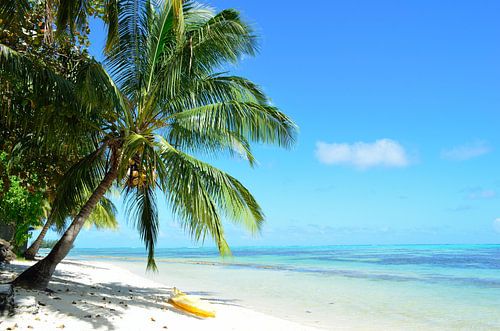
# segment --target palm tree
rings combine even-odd
[[[5,1],[0,4],[0,22],[2,29],[2,53],[4,61],[0,70],[2,97],[0,119],[0,149],[8,152],[9,164],[16,165],[8,170],[16,174],[36,173],[37,181],[37,189],[44,191],[46,210],[45,223],[38,237],[24,254],[27,259],[34,259],[44,237],[51,225],[55,225],[60,232],[64,228],[66,219],[55,219],[48,216],[54,192],[61,176],[78,157],[87,154],[90,138],[88,129],[74,131],[75,127],[68,124],[74,123],[79,127],[83,127],[76,117],[81,117],[80,107],[84,105],[88,108],[96,107],[80,93],[79,106],[74,100],[69,102],[74,91],[68,95],[68,88],[78,83],[80,88],[84,88],[94,63],[88,57],[86,49],[74,50],[72,46],[76,45],[76,39],[60,38],[50,43],[40,37],[42,31],[53,33],[46,27],[54,25],[52,11],[57,8],[57,22],[63,31],[75,31],[82,28],[90,9],[100,5],[107,10],[112,1],[97,0],[85,1],[79,4],[82,8],[76,8],[78,2],[53,0],[36,3],[27,0]],[[98,228],[116,228],[115,208],[107,198],[102,198],[88,223],[93,224]],[[31,70],[36,73],[25,75],[22,70]],[[12,74],[9,70],[21,70],[21,74]],[[61,92],[61,98],[51,92]],[[44,84],[47,79],[52,84]],[[56,116],[46,116],[51,112]],[[73,17],[76,10],[78,18]],[[62,140],[66,144],[58,144]],[[48,136],[45,132],[52,132]]]
[[[42,260],[25,271],[14,281],[14,285],[35,288],[45,288],[58,263],[67,255],[86,220],[99,201],[115,182],[122,187],[129,215],[134,221],[148,252],[148,269],[155,269],[154,250],[159,226],[156,194],[162,191],[173,213],[195,240],[204,240],[209,234],[222,254],[229,254],[222,223],[223,218],[241,224],[254,233],[260,230],[264,217],[261,208],[251,194],[238,180],[194,156],[225,154],[241,155],[253,166],[255,162],[249,142],[268,143],[288,148],[294,141],[296,126],[289,118],[272,105],[258,86],[244,78],[217,73],[226,63],[237,63],[242,56],[256,54],[256,36],[235,10],[225,10],[216,14],[207,8],[188,1],[182,7],[179,1],[160,1],[156,6],[150,1],[125,1],[120,8],[118,45],[109,52],[106,64],[119,89],[116,95],[115,116],[106,117],[106,123],[99,123],[99,140],[94,150],[79,161],[68,171],[58,189],[55,210],[67,210],[81,199],[85,190],[91,188],[92,193],[52,251]],[[105,85],[113,86],[111,80]]]
[[[93,226],[97,229],[118,229],[118,222],[116,219],[117,210],[114,204],[107,197],[103,197],[96,206],[87,220],[85,225],[89,228]],[[50,212],[50,205],[47,200],[48,207],[44,214],[45,222],[39,234],[27,250],[23,254],[24,258],[28,260],[34,260],[47,233],[51,226],[55,226],[59,232],[63,232],[66,226],[67,217],[61,220],[55,220]]]

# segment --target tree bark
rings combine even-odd
[[[87,219],[99,201],[111,186],[113,182],[117,177],[120,158],[118,154],[118,147],[112,146],[111,164],[109,170],[93,193],[81,209],[61,238],[46,257],[27,269],[16,278],[12,283],[15,286],[30,289],[38,289],[42,290],[46,289],[49,282],[57,266],[67,255],[71,249],[76,238]]]
[[[52,223],[52,221],[51,217],[48,217],[40,233],[36,239],[31,245],[24,253],[24,255],[25,259],[30,260],[35,260],[36,254],[37,254],[45,236],[49,229]]]

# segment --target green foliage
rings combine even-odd
[[[108,49],[112,47],[116,41],[118,30],[118,22],[119,0],[46,0],[53,6],[57,8],[54,15],[59,37],[62,35],[68,36],[84,36],[90,32],[88,21],[89,17],[94,17],[102,19],[108,28],[106,47]]]
[[[102,197],[96,206],[87,220],[85,224],[86,227],[89,228],[93,226],[97,229],[108,229],[115,230],[119,228],[119,224],[116,218],[117,211],[116,206],[106,197]]]
[[[52,40],[53,17],[53,6],[57,1],[17,1],[3,1],[0,5],[0,151],[4,151],[3,160],[0,164],[0,199],[3,209],[3,221],[17,226],[15,242],[25,242],[28,227],[37,225],[32,219],[33,215],[19,214],[16,220],[11,213],[14,205],[23,201],[36,215],[41,207],[46,209],[55,199],[57,188],[65,172],[94,146],[95,138],[100,134],[95,128],[105,124],[96,122],[99,117],[110,122],[110,112],[103,112],[115,104],[115,86],[102,84],[102,80],[109,81],[107,75],[99,64],[89,57],[87,50],[89,29],[86,21],[74,34],[60,34],[56,40]],[[113,204],[104,199],[86,224],[102,228],[117,228]],[[58,208],[58,216],[50,220],[60,229],[64,228],[67,217],[73,215],[83,202],[64,209]],[[93,1],[91,7],[99,6],[100,1]],[[82,201],[91,194],[88,190]],[[32,195],[26,197],[27,192]]]
[[[86,50],[76,39],[68,36],[53,42],[46,40],[47,27],[51,26],[46,2],[24,0],[20,1],[2,1],[0,8],[0,149],[8,154],[10,173],[21,178],[33,173],[37,174],[40,186],[47,186],[47,199],[50,200],[55,186],[71,163],[76,161],[80,153],[86,153],[85,149],[91,136],[87,130],[78,130],[80,121],[88,119],[80,116],[87,113],[89,91],[83,86],[87,83],[82,77],[90,77],[93,66],[89,65],[90,59]],[[19,17],[11,11],[12,7],[22,12]],[[77,94],[74,90],[83,91]]]
[[[250,143],[266,143],[288,148],[294,143],[297,128],[291,119],[274,106],[258,86],[244,78],[221,73],[226,66],[236,64],[242,58],[257,53],[257,39],[252,29],[234,9],[216,13],[211,9],[191,1],[172,0],[158,1],[139,0],[117,1],[104,1],[117,10],[115,18],[107,17],[110,30],[115,29],[111,40],[114,47],[107,47],[106,66],[109,70],[109,76],[96,61],[84,60],[68,72],[55,69],[7,46],[0,45],[0,73],[7,83],[19,85],[30,97],[27,108],[40,110],[36,123],[47,136],[35,134],[44,144],[71,148],[77,146],[77,161],[71,163],[58,183],[52,211],[62,217],[74,214],[75,207],[84,205],[92,192],[102,197],[107,186],[101,183],[109,174],[117,174],[116,183],[122,187],[130,217],[134,222],[148,250],[148,267],[155,269],[154,250],[159,230],[158,201],[157,194],[162,192],[175,217],[196,241],[211,237],[222,254],[230,254],[224,233],[223,221],[231,221],[243,225],[253,233],[258,233],[264,220],[263,212],[249,191],[234,177],[195,157],[226,155],[242,157],[252,166],[256,163]],[[61,1],[56,20],[59,27],[66,26],[70,34],[81,29],[80,25],[91,12],[86,9],[91,0]],[[105,8],[106,16],[112,8]]]
[[[23,180],[15,176],[9,176],[9,188],[4,193],[0,201],[0,222],[15,227],[14,237],[12,240],[15,248],[17,249],[27,242],[30,236],[28,228],[40,225],[40,220],[43,214],[43,191],[36,188],[36,177],[30,178],[30,185],[22,185]],[[5,152],[0,155],[0,162],[5,163],[6,159]],[[0,185],[0,189],[3,189],[6,183],[1,179]]]

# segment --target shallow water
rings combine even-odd
[[[467,330],[485,330],[500,329],[500,245],[410,245],[406,246],[339,246],[317,247],[258,247],[233,249],[233,258],[220,259],[214,249],[157,249],[158,274],[144,273],[145,262],[143,249],[74,249],[71,258],[92,259],[103,259],[160,282],[219,300],[226,304],[237,304],[305,324],[330,329],[346,329]]]

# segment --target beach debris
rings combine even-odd
[[[18,324],[16,323],[12,324],[10,326],[6,327],[6,330],[13,330],[17,328],[18,326]]]
[[[31,325],[28,325],[27,327],[28,329],[32,329],[35,328]]]
[[[34,320],[39,321],[40,321],[40,317],[36,316],[34,319]]]
[[[40,301],[38,301],[38,304],[41,306],[46,306],[46,304]]]
[[[313,313],[309,310],[304,311],[307,313]]]
[[[167,326],[163,326],[164,329],[168,329],[168,327]]]
[[[150,317],[150,320],[154,322],[156,321],[154,317]]]
[[[102,315],[98,314],[94,316],[97,318],[102,317],[100,316]]]
[[[61,328],[59,329],[65,328],[65,325],[63,324],[58,325],[56,328]]]

